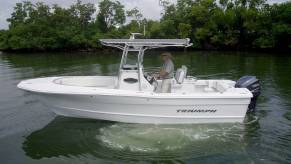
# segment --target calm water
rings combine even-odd
[[[63,75],[115,75],[119,65],[120,56],[116,55],[96,53],[64,54],[59,53],[51,54],[0,54],[0,164],[12,163],[10,164],[22,163],[163,163],[291,163],[291,57],[274,55],[242,53],[202,52],[177,52],[173,54],[176,67],[184,64],[188,66],[190,74],[200,78],[237,79],[244,75],[255,75],[262,81],[262,94],[259,99],[256,113],[247,116],[244,124],[187,125],[151,125],[129,124],[83,119],[58,117],[27,93],[16,88],[17,83],[21,80],[37,77]],[[157,52],[150,52],[145,59],[145,67],[158,67],[160,63]]]

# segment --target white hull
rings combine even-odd
[[[57,93],[58,88],[58,84],[52,83],[47,85],[54,85],[54,87],[50,86],[39,86],[39,88],[46,88],[46,90],[43,89],[35,90],[24,84],[33,84],[33,81],[29,80],[19,84],[18,87],[36,93],[37,98],[57,114],[65,116],[97,119],[131,123],[167,124],[178,124],[201,123],[214,123],[237,122],[243,122],[250,101],[251,95],[247,94],[240,97],[236,95],[222,94],[176,94],[172,95],[143,92],[122,91],[118,90],[114,93],[113,93],[115,89],[100,89],[93,87],[83,87],[82,93],[73,92],[71,89],[80,90],[77,86],[69,86],[68,90],[63,87],[62,92]],[[40,81],[48,80],[48,78],[39,79],[38,84],[45,85]],[[70,94],[65,92],[70,91]]]
[[[57,114],[65,116],[76,117],[89,118],[132,123],[170,124],[203,123],[243,122],[244,118],[253,95],[247,88],[235,88],[235,81],[225,80],[197,80],[193,77],[187,75],[187,67],[183,66],[177,70],[173,79],[168,79],[166,84],[168,93],[163,93],[162,82],[144,73],[143,64],[144,50],[149,49],[163,47],[188,47],[192,45],[189,39],[136,39],[133,33],[130,39],[100,39],[101,44],[121,49],[123,50],[119,70],[118,76],[91,76],[59,77],[41,78],[22,81],[18,85],[19,88],[33,93],[45,104]],[[128,63],[128,52],[136,52],[136,64]],[[170,60],[169,55],[166,60]]]
[[[173,100],[169,99],[161,100],[146,98],[121,97],[123,98],[112,96],[87,96],[81,95],[77,96],[59,95],[41,95],[41,100],[57,114],[60,115],[72,117],[79,117],[114,121],[132,123],[152,123],[156,124],[201,123],[235,122],[243,122],[249,101],[248,99],[240,99],[235,102],[231,100],[233,104],[224,104],[223,102],[228,101],[225,99],[203,99]]]

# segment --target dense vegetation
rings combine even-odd
[[[0,30],[0,49],[5,50],[47,50],[82,49],[87,50],[101,48],[98,42],[98,38],[127,38],[131,32],[145,32],[145,38],[183,38],[188,37],[192,39],[194,48],[209,49],[271,49],[290,50],[291,46],[291,2],[271,5],[262,0],[178,0],[176,4],[170,4],[167,0],[162,1],[164,8],[160,21],[155,21],[144,18],[141,12],[136,8],[126,11],[124,7],[120,2],[112,0],[104,0],[99,3],[98,12],[94,5],[89,3],[85,4],[79,0],[68,8],[63,8],[57,5],[49,6],[40,2],[34,4],[30,2],[17,3],[11,16],[7,21],[9,22],[9,30]]]

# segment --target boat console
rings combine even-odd
[[[120,64],[119,71],[116,83],[115,89],[131,90],[148,91],[152,91],[152,92],[157,90],[157,83],[152,81],[157,81],[153,78],[149,79],[144,76],[143,61],[144,51],[150,49],[164,47],[187,47],[191,46],[190,39],[135,39],[136,32],[128,39],[100,39],[101,44],[121,49],[123,51]],[[137,57],[136,64],[133,65],[128,63],[128,58],[129,52],[134,53]],[[184,71],[186,74],[185,70]]]

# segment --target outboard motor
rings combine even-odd
[[[248,107],[248,111],[246,112],[254,112],[256,107],[256,103],[257,99],[261,92],[260,93],[261,88],[260,87],[260,83],[256,76],[243,76],[236,82],[235,87],[238,88],[246,88],[253,94],[253,98],[252,98],[250,103]]]

